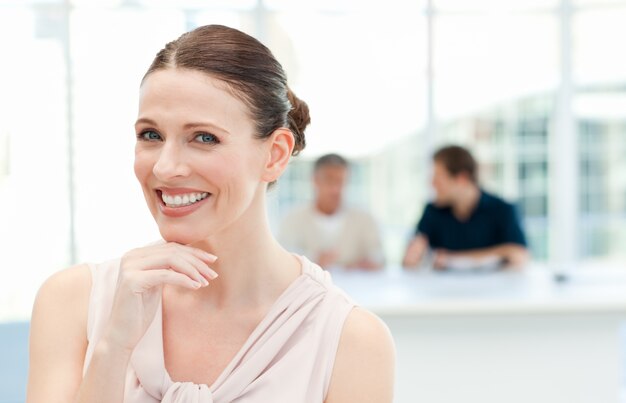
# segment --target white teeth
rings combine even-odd
[[[180,207],[189,205],[204,199],[210,194],[206,192],[201,193],[192,193],[188,194],[171,196],[164,193],[161,194],[162,199],[165,204],[169,207]]]

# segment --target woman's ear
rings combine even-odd
[[[272,134],[268,140],[270,143],[268,157],[264,167],[263,180],[269,183],[276,181],[286,168],[292,153],[295,143],[294,137],[291,131],[286,128],[277,128]]]

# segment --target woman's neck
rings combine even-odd
[[[271,232],[264,208],[258,214],[245,214],[228,229],[217,234],[208,239],[193,245],[217,256],[218,260],[210,266],[220,275],[209,286],[197,291],[193,291],[193,296],[198,297],[216,307],[228,307],[239,308],[243,306],[260,305],[273,302],[301,273],[302,268],[298,259],[279,245]]]

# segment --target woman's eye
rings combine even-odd
[[[156,132],[151,130],[147,130],[140,133],[139,132],[138,138],[142,140],[151,141],[156,141],[161,140],[161,136]]]
[[[211,134],[207,133],[200,133],[194,138],[198,141],[202,143],[219,143],[219,141],[217,137]]]

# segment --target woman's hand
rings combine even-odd
[[[153,320],[161,298],[163,285],[168,284],[183,287],[194,290],[207,285],[219,275],[207,265],[216,261],[217,257],[197,248],[170,242],[131,250],[122,257],[120,265],[120,270],[111,314],[105,336],[106,341],[117,347],[129,351],[133,350]]]

